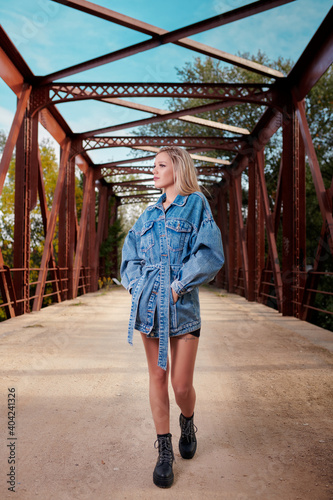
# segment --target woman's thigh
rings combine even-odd
[[[193,384],[193,375],[195,364],[197,351],[199,342],[199,338],[188,334],[170,338],[171,360],[171,378],[172,382],[180,383],[188,386]]]
[[[164,379],[163,378],[167,377],[169,370],[169,360],[167,363],[167,371],[163,370],[162,368],[158,366],[159,342],[159,338],[149,338],[142,332],[141,335],[143,342],[146,354],[148,366],[149,375]]]

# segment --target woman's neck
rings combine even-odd
[[[179,194],[173,189],[171,190],[165,190],[166,198],[164,202],[163,201],[163,205],[165,209],[170,205],[171,205],[177,196]]]

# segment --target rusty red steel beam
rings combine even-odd
[[[143,82],[83,82],[79,83],[71,82],[62,83],[54,82],[37,87],[33,89],[31,112],[33,114],[40,110],[56,104],[84,100],[100,100],[120,105],[119,98],[130,97],[169,97],[212,100],[223,101],[218,107],[225,107],[234,105],[238,102],[250,103],[280,108],[279,97],[279,86],[275,84],[259,83],[242,83],[172,82],[155,82],[151,83]],[[127,103],[130,108],[136,105]],[[143,106],[138,105],[139,109],[143,110]],[[216,103],[212,103],[213,109]],[[208,110],[203,107],[203,111]]]
[[[45,108],[39,111],[39,121],[43,126],[62,147],[65,142],[67,137],[71,137],[73,134],[73,132],[60,113],[55,106],[50,106],[49,108]]]
[[[234,191],[236,212],[238,221],[238,226],[239,238],[241,254],[243,270],[244,294],[246,299],[248,299],[248,281],[249,271],[248,254],[246,242],[246,238],[243,218],[242,213],[242,202],[241,181],[241,177],[237,177],[233,183]]]
[[[40,203],[40,208],[42,216],[44,230],[44,234],[46,237],[47,232],[49,213],[48,207],[47,206],[46,195],[43,177],[43,170],[42,165],[39,148],[37,148],[37,163],[38,167],[37,171],[38,177],[38,192]],[[59,302],[61,302],[61,293],[60,295],[61,283],[56,277],[56,273],[54,270],[55,283],[53,283],[53,288],[56,294],[57,300]],[[53,250],[53,246],[51,244],[50,257],[50,267],[56,269],[57,265],[56,260],[54,256]]]
[[[230,102],[221,101],[216,103],[199,106],[192,108],[187,108],[173,112],[160,112],[158,116],[133,121],[93,130],[77,134],[75,136],[81,139],[98,134],[106,133],[149,124],[162,122],[163,121],[180,118],[184,118],[183,122],[186,122],[185,116],[220,109],[227,106],[225,105],[230,105]],[[216,122],[205,120],[205,126],[212,128],[216,128],[220,125],[220,122]],[[240,129],[236,127],[230,127],[232,132],[240,134],[249,133],[244,129]],[[232,101],[232,105],[236,103],[236,101]]]
[[[316,273],[320,271],[326,259],[324,259],[324,252],[326,252],[328,244],[326,244],[325,239],[328,236],[327,231],[326,222],[323,222],[320,235],[319,242],[317,248],[313,266],[312,271],[308,273],[304,289],[301,306],[300,316],[302,320],[308,320],[309,315],[311,314],[311,310],[308,306],[313,305],[314,297],[312,293],[307,290],[317,289],[319,277]],[[332,179],[331,186],[327,190],[329,201],[332,208],[333,206],[333,177]]]
[[[237,104],[236,101],[219,101],[219,102],[201,106],[197,106],[190,108],[186,108],[186,114],[178,117],[181,121],[193,123],[219,129],[242,134],[249,134],[248,130],[244,128],[236,127],[220,122],[194,117],[192,115],[217,109]],[[137,110],[157,115],[168,115],[170,111],[125,100],[121,98],[108,98],[101,100],[104,102],[110,103],[115,105]]]
[[[121,193],[124,192],[127,194],[130,192],[145,191],[152,191],[156,192],[161,193],[161,190],[153,185],[147,185],[149,184],[142,185],[138,185],[136,184],[124,186],[118,185],[118,186],[112,183],[112,188],[114,193],[121,196]],[[154,193],[149,193],[152,194],[156,194]]]
[[[248,301],[255,301],[256,257],[256,210],[257,206],[256,199],[256,169],[253,161],[249,164],[248,173],[249,180],[248,197],[248,211],[246,228],[247,232],[248,265]]]
[[[149,178],[141,179],[137,179],[121,181],[112,182],[112,186],[126,186],[136,184],[143,184],[149,181],[152,181],[153,179],[153,173]]]
[[[332,63],[333,57],[333,32],[332,28],[333,22],[333,8],[332,8],[316,32],[303,52],[300,58],[283,82],[282,92],[282,96],[292,93],[296,101],[301,101],[307,94]],[[257,123],[251,134],[253,138],[253,146],[242,152],[235,157],[233,164],[233,168],[235,175],[239,175],[247,166],[247,159],[244,160],[244,154],[255,156],[256,151],[260,151],[268,142],[282,124],[283,116],[281,112],[272,108],[268,108]]]
[[[73,290],[74,298],[77,297],[79,280],[80,276],[85,239],[86,232],[88,220],[88,211],[93,188],[93,182],[94,178],[93,173],[93,169],[89,168],[87,172],[84,192],[83,197],[82,209],[77,241],[75,257],[74,263]]]
[[[51,253],[51,247],[55,229],[60,204],[61,196],[66,174],[66,167],[69,156],[70,144],[71,146],[70,140],[67,140],[65,144],[61,158],[58,177],[53,199],[53,203],[48,223],[47,233],[45,239],[44,248],[36,290],[36,297],[34,300],[33,311],[37,311],[41,309],[43,300],[43,296],[48,269],[47,265],[49,261]]]
[[[290,3],[296,0],[260,0],[232,10],[228,12],[217,15],[210,18],[179,29],[172,33],[177,32],[177,39],[189,36],[227,24],[271,9],[287,3]],[[53,0],[52,1],[65,5],[106,20],[114,22],[128,28],[153,36],[159,36],[165,34],[165,30],[160,29],[148,24],[118,13],[109,9],[100,6],[84,0]],[[172,42],[174,37],[170,38]]]
[[[97,180],[114,175],[140,174],[151,174],[152,168],[151,166],[139,166],[133,167],[116,166],[112,167],[109,167],[109,171],[105,172],[101,172],[100,169],[95,170],[95,180]],[[206,176],[216,176],[219,180],[226,172],[225,168],[215,167],[196,167],[196,169],[199,180],[201,175]]]
[[[99,250],[103,240],[103,233],[105,225],[106,215],[107,217],[108,201],[108,186],[101,186],[99,192],[98,218],[97,235],[96,233],[95,250],[96,268],[98,268],[99,256]]]
[[[97,67],[103,64],[110,63],[141,52],[146,51],[164,44],[176,42],[188,36],[194,35],[204,31],[224,25],[275,7],[296,0],[262,0],[220,15],[163,34],[157,35],[150,39],[116,51],[64,69],[50,74],[40,79],[40,83],[46,83]],[[57,3],[63,3],[61,0]]]
[[[33,83],[35,77],[23,58],[1,25],[0,26],[0,75],[6,83],[19,98],[23,83]]]
[[[43,177],[43,171],[40,154],[39,147],[38,150],[38,192],[39,196],[41,213],[43,222],[44,232],[45,236],[47,233],[47,226],[49,214],[49,211],[47,206],[45,189]]]
[[[2,192],[2,191],[15,145],[18,137],[25,113],[28,103],[31,92],[31,86],[27,84],[24,84],[21,95],[19,99],[17,107],[10,131],[4,148],[3,153],[0,164],[0,197]]]
[[[24,83],[24,78],[15,66],[11,60],[0,46],[0,76],[3,80],[14,93],[19,97]],[[0,28],[1,31],[1,25]]]
[[[318,161],[305,114],[304,103],[298,103],[296,100],[295,105],[297,114],[306,152],[308,157],[309,164],[314,184],[320,209],[323,220],[327,227],[328,237],[328,242],[332,256],[333,256],[333,219],[331,203],[327,192],[325,188]]]
[[[237,258],[236,254],[237,250],[237,232],[236,207],[235,190],[233,187],[234,182],[235,184],[236,178],[229,175],[229,226],[229,240],[228,251],[229,249],[228,258],[229,266],[228,287],[229,285],[228,291],[232,293],[235,291],[236,280],[235,279],[235,274],[237,263]]]
[[[4,264],[3,256],[0,247],[0,289],[2,297],[3,303],[8,304],[5,307],[6,313],[9,318],[15,317],[15,310],[13,306],[12,301],[16,305],[15,300],[13,301],[11,297],[10,291],[15,292],[14,288],[11,282],[8,286],[8,281],[7,277],[10,272],[9,268],[6,266]]]
[[[0,24],[0,76],[9,87],[19,98],[21,94],[22,88],[24,83],[34,83],[35,76],[30,69]],[[62,116],[54,106],[50,106],[48,109],[44,108],[40,113],[39,118],[40,122],[50,133],[59,144],[62,145],[67,136],[71,136],[72,132]]]
[[[270,210],[268,195],[264,172],[264,162],[262,153],[261,151],[257,153],[257,161],[256,163],[262,200],[263,204],[267,236],[270,258],[272,265],[278,310],[281,312],[283,303],[282,290],[282,281],[277,248],[272,217]]]
[[[241,147],[245,145],[247,141],[245,136],[238,138],[231,137],[231,138],[199,136],[113,136],[95,136],[84,139],[81,146],[78,140],[76,144],[78,153],[80,148],[85,151],[94,150],[103,148],[122,147],[132,147],[157,146],[176,145],[186,147],[200,147],[201,150],[213,150],[218,149],[237,152]]]
[[[217,222],[221,231],[223,246],[225,256],[224,273],[225,271],[226,280],[228,280],[229,274],[229,244],[228,221],[228,211],[227,190],[229,182],[228,178],[224,186],[220,188],[218,207]]]
[[[282,73],[262,65],[208,46],[184,37],[191,35],[247,17],[284,4],[289,3],[295,0],[262,1],[258,1],[198,23],[170,32],[99,6],[84,0],[52,0],[83,11],[90,14],[144,33],[152,36],[152,39],[137,45],[124,49],[113,54],[108,54],[97,60],[92,60],[99,64],[106,64],[102,58],[109,58],[113,55],[119,58],[134,54],[157,46],[163,43],[172,43],[221,60],[263,75],[278,78],[283,77]],[[51,80],[56,78],[51,76]],[[106,62],[112,62],[107,59]]]
[[[88,228],[88,232],[86,234],[86,246],[88,251],[88,255],[87,259],[88,263],[88,268],[90,268],[90,278],[87,282],[88,290],[89,292],[93,292],[98,290],[98,262],[96,261],[95,248],[95,244],[97,240],[96,221],[96,195],[94,187],[95,183],[94,177],[94,173],[92,170],[92,181],[93,187],[91,191],[89,210]],[[97,254],[99,256],[99,250]]]
[[[299,59],[294,66],[287,77],[287,82],[297,100],[300,101],[305,97],[333,62],[333,7],[332,7],[305,49]]]

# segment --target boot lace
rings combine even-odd
[[[159,463],[165,463],[163,462],[171,463],[174,459],[172,444],[170,439],[163,437],[157,439],[154,444],[154,447],[159,450],[159,457],[158,459]]]
[[[181,416],[181,437],[182,439],[186,439],[189,443],[190,442],[192,441],[198,429],[197,428],[193,422],[193,419],[189,420],[187,420]]]

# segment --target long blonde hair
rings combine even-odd
[[[197,191],[201,191],[200,187],[198,183],[196,170],[192,159],[189,153],[185,149],[175,146],[164,146],[159,149],[157,155],[164,152],[167,153],[171,160],[174,168],[175,180],[175,185],[177,190],[181,195],[185,196]]]

